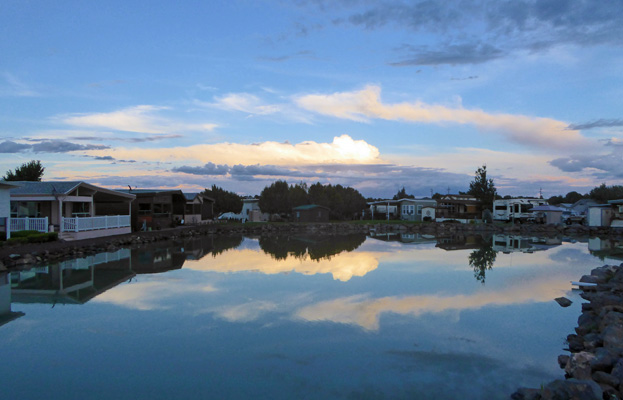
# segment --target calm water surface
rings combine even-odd
[[[505,399],[520,386],[536,387],[563,376],[555,360],[563,351],[565,338],[576,326],[581,300],[568,283],[600,265],[617,262],[616,243],[502,236],[438,238],[417,235],[347,236],[209,237],[136,250],[125,250],[0,276],[0,379],[3,399],[219,399],[223,398],[304,399]],[[552,299],[565,295],[575,303],[563,309]]]

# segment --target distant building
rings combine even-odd
[[[269,213],[262,213],[262,212],[259,206],[259,199],[251,198],[243,199],[243,205],[242,209],[240,213],[245,220],[252,222],[264,222],[269,220]]]
[[[478,219],[481,217],[482,209],[482,205],[481,201],[471,195],[451,194],[443,195],[437,200],[437,207],[436,216],[437,218],[464,219]]]
[[[204,222],[212,220],[214,217],[213,211],[214,199],[207,196],[202,193],[184,193],[186,200],[186,204],[183,216],[176,216],[179,218],[183,219],[185,224],[200,224]]]
[[[329,222],[329,217],[330,209],[326,207],[318,205],[310,204],[312,205],[304,205],[292,208],[292,212],[293,220],[296,222]]]
[[[438,203],[433,199],[417,199],[405,198],[398,200],[381,200],[368,203],[372,219],[386,219],[389,211],[389,219],[399,219],[409,221],[421,221],[427,217],[431,220],[435,220],[435,211]]]

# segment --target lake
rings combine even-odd
[[[566,335],[573,333],[581,308],[581,299],[569,284],[599,265],[621,263],[621,245],[607,240],[505,236],[437,238],[418,234],[385,234],[374,237],[355,234],[336,236],[290,235],[205,237],[113,252],[0,275],[0,371],[3,399],[246,399],[504,399],[521,386],[537,387],[564,376],[557,364],[557,356],[564,353]],[[574,304],[564,309],[552,299],[566,295]]]

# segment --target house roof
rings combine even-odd
[[[327,210],[331,210],[329,208],[324,206],[312,204],[308,204],[310,205],[303,205],[296,207],[293,208],[293,210],[308,210],[316,208],[323,208]]]
[[[15,184],[14,184],[10,182],[4,181],[0,181],[0,189],[10,189],[20,186]]]
[[[131,199],[135,197],[133,194],[125,193],[119,191],[96,186],[82,181],[16,181],[15,183],[20,186],[12,188],[10,193],[17,196],[24,195],[40,195],[45,196],[62,195],[66,195],[70,193],[78,187],[83,187],[91,190],[109,195],[119,196]]]
[[[616,205],[623,204],[623,199],[619,199],[615,200],[611,200],[607,202],[610,204]]]
[[[202,198],[209,201],[214,202],[214,199],[205,195],[202,193],[183,193],[187,201],[193,201],[198,197]]]
[[[531,211],[541,211],[558,212],[562,212],[565,210],[562,208],[549,205],[543,205],[541,206],[536,206],[531,209]]]

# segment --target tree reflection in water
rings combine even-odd
[[[284,260],[290,257],[302,259],[308,256],[313,260],[319,260],[325,258],[329,259],[333,256],[345,251],[349,252],[358,248],[366,240],[366,235],[362,233],[354,233],[342,235],[279,235],[261,236],[259,239],[259,244],[262,250],[276,260]]]
[[[485,284],[486,271],[492,269],[497,256],[497,251],[493,250],[493,247],[491,241],[484,241],[482,247],[473,251],[468,258],[469,264],[473,269],[475,278],[482,283]]]

